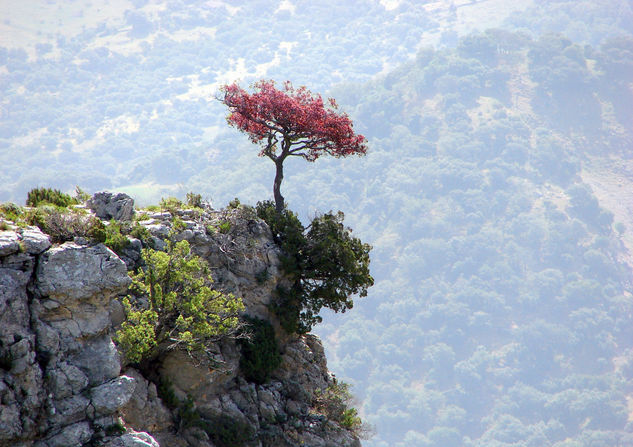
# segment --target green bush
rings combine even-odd
[[[169,409],[173,410],[177,408],[180,404],[180,402],[176,396],[171,381],[167,378],[161,377],[157,387],[157,393],[163,402]]]
[[[184,240],[176,243],[168,239],[166,252],[146,248],[141,252],[145,266],[135,274],[131,273],[133,283],[131,289],[135,295],[147,298],[148,307],[140,304],[138,299],[129,296],[123,300],[128,318],[117,332],[116,339],[119,347],[130,362],[150,361],[166,350],[178,347],[186,349],[191,356],[206,353],[205,344],[235,333],[238,328],[238,313],[244,309],[241,299],[229,294],[224,294],[211,288],[212,281],[208,266],[204,260],[192,253],[188,242]]]
[[[240,206],[240,200],[236,197],[228,203],[228,208],[231,209],[238,209]]]
[[[372,247],[351,236],[351,230],[343,225],[344,216],[342,212],[325,214],[315,217],[306,229],[293,212],[286,209],[280,213],[276,211],[273,203],[269,201],[257,203],[257,215],[269,225],[276,241],[283,253],[280,260],[282,269],[294,281],[290,287],[278,287],[276,301],[270,306],[287,332],[305,333],[310,331],[313,325],[321,321],[319,312],[325,306],[337,312],[344,312],[353,306],[352,295],[367,296],[367,290],[374,282],[369,272],[369,252]]]
[[[192,193],[194,192],[190,192],[186,194],[186,202],[188,206],[198,208],[202,208],[202,197],[200,194]]]
[[[280,352],[273,327],[268,321],[257,318],[245,317],[246,326],[242,329],[245,337],[240,339],[242,354],[240,361],[240,368],[245,377],[248,381],[260,384],[266,383],[270,378],[271,373],[278,368],[282,360]]]
[[[67,241],[71,241],[76,237],[84,237],[99,242],[106,242],[106,229],[102,222],[97,218],[78,210],[68,210],[48,205],[44,205],[32,210],[25,211],[24,220],[27,224],[38,226],[42,231],[50,236],[53,243],[62,243]]]
[[[24,214],[24,212],[21,207],[13,203],[4,203],[0,205],[0,216],[12,222],[17,223],[20,221]]]
[[[196,425],[203,429],[208,434],[214,445],[221,447],[242,447],[254,439],[255,434],[251,425],[237,420],[227,415],[220,414],[209,419],[202,419],[198,421]]]
[[[74,195],[75,200],[80,203],[85,203],[89,198],[90,200],[90,195],[77,185],[75,188],[75,197]]]
[[[184,205],[182,201],[174,197],[170,197],[166,198],[162,198],[160,202],[160,208],[169,212],[174,216],[178,210],[183,209]]]
[[[129,240],[122,232],[121,224],[115,220],[111,220],[105,228],[106,237],[104,243],[108,247],[117,254],[121,254],[124,249],[130,244]]]
[[[264,284],[270,278],[270,274],[267,268],[264,268],[264,269],[255,274],[255,278],[258,284]]]
[[[314,401],[314,405],[315,409],[325,415],[328,419],[336,422],[345,428],[357,434],[361,432],[363,428],[363,424],[355,408],[349,406],[354,398],[349,391],[349,384],[338,380],[334,378],[332,383],[322,392],[317,394]]]
[[[218,231],[223,234],[226,234],[230,232],[231,226],[231,222],[229,221],[224,221],[220,223],[218,227]]]
[[[130,234],[130,236],[137,239],[141,240],[144,244],[147,244],[151,239],[151,234],[147,228],[147,227],[137,224],[131,229]]]
[[[117,436],[125,433],[126,429],[124,425],[119,422],[110,425],[106,427],[104,431],[105,431],[106,436]]]
[[[49,204],[65,208],[71,205],[78,204],[78,200],[56,189],[46,188],[34,188],[27,193],[26,206],[37,207],[42,204]]]

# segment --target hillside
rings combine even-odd
[[[374,243],[376,284],[373,294],[348,321],[337,321],[320,330],[329,345],[331,362],[365,391],[364,409],[383,437],[376,445],[625,445],[630,442],[630,327],[631,309],[628,192],[628,167],[633,140],[629,123],[632,100],[630,64],[621,63],[633,49],[631,39],[616,40],[595,50],[552,34],[535,41],[523,35],[493,30],[463,39],[454,51],[420,51],[417,60],[359,89],[348,85],[334,92],[355,115],[359,126],[373,137],[373,152],[367,157],[364,174],[341,169],[337,177],[352,176],[353,182],[365,186],[345,195],[360,206],[356,212],[357,228]]]

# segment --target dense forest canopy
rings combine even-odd
[[[633,291],[631,282],[633,231],[633,67],[632,4],[626,0],[532,1],[519,6],[507,0],[438,2],[398,1],[282,1],[272,14],[269,2],[160,2],[119,2],[107,20],[80,1],[64,12],[51,3],[30,46],[6,39],[0,49],[0,201],[24,202],[28,190],[39,185],[72,191],[76,184],[91,192],[107,188],[124,190],[146,202],[195,190],[220,205],[237,196],[245,203],[269,199],[272,176],[267,162],[256,157],[248,140],[226,126],[224,109],[212,98],[220,84],[241,80],[244,85],[264,77],[304,86],[335,98],[368,141],[368,155],[362,159],[288,163],[284,183],[286,202],[305,221],[318,212],[341,209],[355,234],[371,245],[373,288],[345,315],[327,315],[315,330],[324,338],[331,370],[353,385],[365,419],[376,426],[376,436],[365,446],[553,446],[560,447],[633,445]],[[21,15],[2,10],[4,31],[29,29]],[[69,24],[62,33],[56,22]]]

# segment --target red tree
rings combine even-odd
[[[249,135],[252,142],[261,145],[263,149],[259,155],[269,157],[276,164],[276,172],[273,189],[276,209],[280,213],[284,208],[284,200],[280,190],[283,174],[283,163],[289,156],[298,156],[312,162],[324,154],[336,157],[345,157],[349,155],[364,155],[367,149],[365,136],[354,134],[352,122],[345,113],[337,111],[336,101],[330,98],[327,109],[320,95],[314,95],[304,87],[294,89],[289,81],[285,83],[282,90],[276,89],[274,81],[261,80],[254,85],[255,92],[250,94],[235,84],[222,86],[219,100],[229,108],[228,123]]]

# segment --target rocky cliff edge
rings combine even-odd
[[[157,362],[149,377],[122,362],[113,340],[116,327],[126,318],[120,299],[131,285],[127,270],[138,266],[142,242],[134,239],[119,256],[102,244],[80,238],[61,244],[51,244],[51,238],[36,227],[20,227],[9,222],[0,233],[0,446],[28,447],[109,446],[217,447],[232,446],[361,446],[356,435],[315,409],[315,399],[333,383],[320,340],[313,335],[289,336],[276,326],[283,361],[266,384],[249,383],[239,371],[240,344],[232,338],[213,346],[215,361],[210,365],[196,362],[184,352],[174,349]],[[279,268],[279,251],[266,224],[242,209],[206,210],[174,210],[137,215],[138,223],[149,230],[153,245],[160,247],[171,230],[174,215],[184,222],[184,229],[172,237],[189,241],[194,252],[209,262],[217,288],[243,298],[247,314],[272,321],[267,307],[277,283],[284,280]],[[111,219],[122,208],[128,219],[131,215],[128,197],[123,207],[111,202],[121,195],[92,198],[92,208],[98,217],[106,206]],[[228,221],[220,232],[213,230]],[[187,421],[186,414],[200,423]]]

